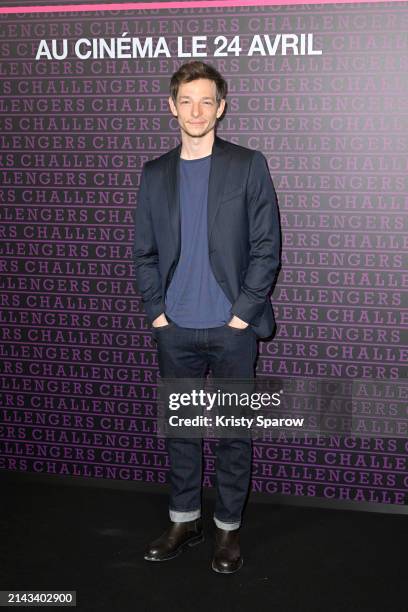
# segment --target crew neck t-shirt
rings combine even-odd
[[[207,212],[208,187],[211,159],[211,154],[202,158],[190,160],[179,158],[180,170],[180,204],[181,226],[181,248],[179,261],[165,297],[166,313],[178,326],[190,328],[206,328],[222,326],[231,319],[231,304],[214,277],[210,264],[208,251]]]

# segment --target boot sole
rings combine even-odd
[[[173,559],[177,557],[188,547],[193,547],[203,542],[204,540],[204,535],[201,534],[200,536],[196,536],[192,538],[180,545],[178,549],[171,554],[164,557],[156,558],[158,557],[150,557],[146,555],[143,558],[147,561],[159,562]]]
[[[232,574],[238,571],[242,568],[243,564],[243,557],[241,557],[240,563],[238,567],[235,569],[231,571],[227,570],[222,570],[217,568],[214,564],[214,562],[212,562],[212,567],[211,565],[212,570],[218,573],[225,574]]]

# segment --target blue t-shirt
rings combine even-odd
[[[190,160],[180,159],[180,204],[181,226],[181,249],[179,261],[165,297],[166,313],[178,326],[190,328],[205,328],[216,327],[226,324],[231,318],[231,303],[227,298],[216,280],[211,269],[208,251],[207,212],[208,185],[211,160],[211,155],[202,158]]]

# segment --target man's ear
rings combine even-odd
[[[178,115],[176,107],[171,96],[168,99],[169,106],[172,113],[176,118]]]
[[[217,115],[217,119],[220,118],[224,111],[226,102],[225,99],[223,99],[220,101],[219,108],[218,106],[216,117]]]

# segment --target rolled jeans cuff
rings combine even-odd
[[[169,508],[169,514],[171,522],[187,522],[195,520],[201,517],[201,509],[190,511],[176,511]]]
[[[222,530],[230,531],[238,529],[240,527],[241,523],[240,521],[232,523],[228,523],[221,521],[214,516],[213,518],[216,525],[219,529],[224,529]]]

